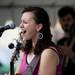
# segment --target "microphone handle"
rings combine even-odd
[[[0,38],[2,36],[2,32],[0,32]]]

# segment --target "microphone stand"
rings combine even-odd
[[[20,44],[17,40],[17,44],[16,49],[13,54],[10,62],[10,75],[14,75],[14,63],[17,59],[18,60],[19,55],[21,47],[21,42]]]

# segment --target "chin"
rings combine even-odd
[[[25,38],[24,36],[23,41],[30,40],[30,38],[26,37]]]

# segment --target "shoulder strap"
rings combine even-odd
[[[62,52],[60,47],[58,46],[52,46],[48,47],[50,48],[58,54],[59,58],[62,56]]]
[[[40,56],[38,55],[36,55],[28,66],[26,70],[23,75],[32,75],[37,65],[40,58]]]

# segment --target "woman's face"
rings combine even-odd
[[[37,24],[36,23],[34,19],[34,14],[31,12],[26,12],[22,14],[20,27],[22,30],[21,34],[21,38],[24,40],[30,40],[35,38],[38,31],[39,25]]]

